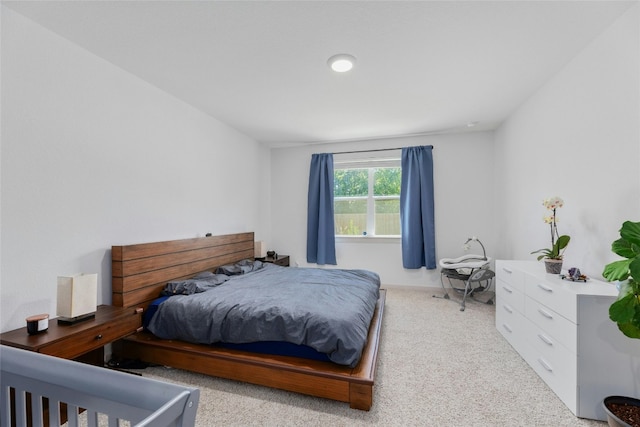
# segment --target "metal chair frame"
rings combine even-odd
[[[450,288],[455,291],[464,294],[460,303],[460,311],[464,311],[466,307],[466,301],[467,297],[474,299],[475,294],[488,291],[492,285],[495,272],[489,269],[488,262],[485,266],[478,268],[474,268],[468,272],[462,272],[458,269],[441,268],[441,284],[445,294],[440,298],[451,299],[445,286],[444,279],[446,277],[449,283]],[[458,281],[463,283],[464,287],[455,287],[452,280]],[[485,304],[493,304],[493,298],[490,298]],[[433,297],[439,297],[435,295]]]

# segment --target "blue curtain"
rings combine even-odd
[[[329,154],[313,154],[311,160],[309,181],[308,200],[307,243],[307,262],[311,263],[336,265],[334,213],[334,188],[333,155]]]
[[[435,249],[434,194],[432,146],[418,146],[402,148],[401,166],[402,172],[400,202],[400,211],[402,242],[402,256],[404,269],[418,269],[424,266],[428,269],[436,269]]]

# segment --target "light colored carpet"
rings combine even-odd
[[[222,426],[533,426],[605,426],[606,423],[576,418],[495,329],[494,306],[473,301],[468,303],[466,311],[461,312],[454,296],[452,300],[433,298],[434,293],[442,294],[440,290],[424,289],[389,288],[387,294],[373,406],[369,412],[350,409],[348,404],[201,375],[164,367],[153,367],[142,370],[143,376],[200,388],[201,395],[196,424],[201,427]]]

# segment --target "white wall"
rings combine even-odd
[[[292,255],[293,264],[306,265],[306,199],[309,161],[311,153],[434,144],[436,192],[436,232],[437,258],[462,255],[462,242],[473,234],[482,238],[491,257],[533,260],[530,251],[547,245],[548,230],[542,222],[542,198],[560,194],[567,204],[560,212],[560,231],[573,237],[565,259],[594,277],[612,257],[608,249],[623,219],[640,220],[640,161],[639,14],[637,4],[525,103],[493,134],[489,132],[355,142],[346,144],[266,150],[251,139],[1,6],[2,55],[0,216],[2,235],[0,266],[0,331],[23,326],[25,316],[42,312],[55,313],[55,276],[79,271],[100,273],[100,303],[110,303],[110,245],[252,230],[274,250]],[[386,242],[338,243],[338,267],[378,270],[385,285],[439,286],[439,271],[402,269],[399,241]]]
[[[605,264],[616,257],[610,252],[610,243],[618,237],[618,230],[623,220],[640,221],[640,84],[639,5],[634,5],[513,114],[496,133],[495,146],[496,160],[496,213],[501,225],[497,228],[498,246],[497,255],[502,258],[531,259],[531,250],[550,246],[549,228],[541,221],[545,210],[541,205],[542,199],[556,195],[564,198],[565,206],[559,210],[559,230],[561,234],[569,234],[572,240],[565,253],[565,267],[578,267],[589,276],[600,277]]]
[[[202,236],[206,233],[220,234],[255,230],[257,239],[269,240],[269,193],[256,184],[269,181],[269,151],[253,140],[105,61],[2,6],[2,57],[1,230],[1,331],[22,327],[26,316],[39,313],[56,314],[56,275],[83,272],[99,272],[99,303],[110,303],[110,246],[115,245]]]
[[[272,240],[268,246],[278,252],[290,255],[292,263],[302,266],[317,266],[306,262],[306,229],[308,181],[310,160],[313,153],[347,151],[422,145],[433,145],[435,195],[436,241],[437,259],[445,257],[455,257],[465,254],[462,246],[468,237],[476,235],[482,239],[490,257],[495,249],[494,229],[493,229],[495,210],[492,203],[493,171],[493,136],[491,132],[477,132],[392,139],[288,148],[272,149],[271,159],[272,183]],[[359,238],[355,243],[336,242],[338,268],[365,268],[378,272],[384,285],[426,286],[440,286],[440,270],[405,270],[402,265],[400,240],[373,240],[369,238]]]
[[[356,142],[348,144],[272,149],[272,249],[292,255],[292,262],[306,267],[306,200],[309,161],[312,153],[371,149],[434,144],[436,196],[436,237],[437,259],[462,255],[461,245],[467,236],[478,235],[486,245],[489,255],[497,258],[536,259],[530,252],[550,245],[549,230],[542,220],[545,211],[542,202],[543,198],[559,195],[567,202],[559,212],[561,233],[572,235],[572,241],[566,253],[566,265],[579,267],[590,276],[598,277],[604,265],[615,257],[609,250],[623,219],[640,220],[640,177],[638,173],[640,160],[639,13],[637,4],[593,42],[516,111],[495,133],[477,133]],[[356,243],[337,242],[338,268],[367,268],[380,272],[384,285],[439,286],[439,271],[407,270],[402,268],[399,242],[364,241]]]

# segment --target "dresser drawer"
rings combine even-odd
[[[497,277],[501,279],[506,283],[519,290],[519,291],[524,292],[525,281],[525,277],[524,273],[520,270],[500,261],[496,261],[496,273]]]
[[[44,346],[40,350],[41,353],[68,359],[72,359],[103,346],[108,343],[112,342],[136,332],[141,325],[141,318],[140,314],[131,314],[114,319],[107,323],[96,325],[95,327],[73,334]]]
[[[547,336],[532,324],[528,324],[529,332],[527,335],[528,353],[524,358],[536,372],[549,386],[568,407],[575,408],[577,396],[577,362],[575,353],[573,353],[552,338]]]
[[[525,309],[524,304],[525,297],[524,293],[517,288],[510,284],[500,279],[496,280],[496,299],[502,303],[508,305],[512,309],[516,310],[524,314]]]
[[[526,329],[524,316],[519,312],[513,309],[509,304],[501,302],[499,298],[496,299],[496,328],[500,332],[516,351],[521,351],[522,346],[525,341]]]
[[[547,337],[557,342],[562,343],[572,354],[577,354],[577,325],[562,316],[555,311],[533,299],[527,297],[525,300],[525,315],[532,323],[537,328],[535,332],[536,337],[543,336],[543,340]]]
[[[577,325],[577,306],[575,293],[568,289],[569,284],[565,282],[545,280],[539,277],[527,275],[525,279],[526,290],[525,294],[535,300],[555,311],[563,314],[561,315]]]
[[[541,356],[551,363],[556,368],[555,372],[576,371],[576,354],[563,345],[564,344],[531,322],[527,322],[526,332],[527,340],[537,352]]]

